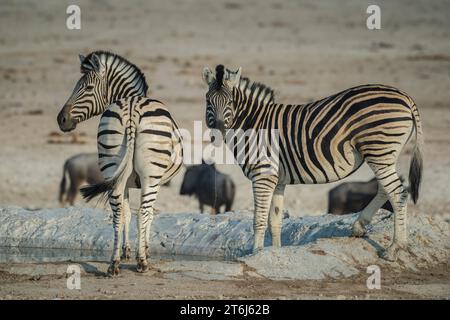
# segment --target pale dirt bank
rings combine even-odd
[[[436,216],[409,216],[409,248],[400,251],[396,262],[389,262],[379,257],[380,250],[387,247],[392,239],[393,219],[389,212],[380,210],[364,238],[350,237],[352,224],[357,215],[336,216],[330,215],[283,219],[282,248],[267,247],[257,254],[247,255],[252,243],[251,218],[248,214],[225,214],[215,217],[198,214],[159,214],[153,222],[150,244],[152,270],[146,275],[137,274],[132,261],[121,264],[121,277],[105,280],[105,274],[108,264],[104,262],[89,262],[96,253],[87,251],[93,248],[105,250],[100,261],[108,261],[107,252],[111,252],[112,239],[109,231],[111,227],[103,211],[87,209],[52,209],[31,211],[15,208],[0,209],[0,228],[1,240],[10,249],[0,248],[0,262],[0,297],[7,298],[131,298],[284,298],[326,298],[349,299],[384,298],[450,298],[450,235],[448,222]],[[62,288],[69,264],[79,266],[82,277],[82,289],[76,293]],[[365,270],[370,266],[378,266],[382,285],[382,290],[363,289],[368,276]],[[29,261],[62,261],[69,258],[73,262],[47,263],[41,262],[25,263]],[[131,230],[131,239],[136,238],[135,230]],[[26,287],[31,289],[21,296]],[[131,240],[131,247],[135,249],[135,243]],[[62,254],[61,248],[68,248]]]

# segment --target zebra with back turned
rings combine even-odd
[[[389,199],[394,209],[394,241],[381,255],[388,260],[395,260],[397,250],[407,245],[406,206],[408,193],[400,180],[396,170],[396,164],[400,153],[415,130],[416,141],[411,162],[409,175],[412,200],[417,202],[422,172],[421,146],[423,142],[421,123],[416,105],[410,97],[396,88],[382,85],[364,85],[345,90],[318,101],[302,105],[277,104],[267,99],[268,88],[261,84],[249,85],[243,89],[240,84],[241,68],[234,72],[218,65],[215,74],[208,67],[203,70],[203,78],[208,86],[206,97],[206,121],[209,128],[219,129],[226,138],[226,144],[233,149],[235,155],[243,151],[235,149],[242,145],[231,142],[239,138],[234,132],[252,130],[274,129],[278,130],[278,156],[276,160],[251,163],[248,158],[255,146],[244,140],[245,147],[250,150],[240,165],[245,175],[252,181],[255,207],[254,226],[254,251],[262,249],[265,231],[269,221],[273,246],[281,246],[281,216],[285,186],[289,184],[316,184],[333,182],[344,178],[358,169],[365,161],[374,172],[380,186],[375,197],[360,214],[353,226],[353,236],[363,236],[367,225],[380,207]],[[266,133],[261,139],[270,139]]]
[[[128,199],[128,187],[142,188],[141,207],[138,214],[138,271],[145,271],[147,267],[145,244],[149,245],[150,227],[153,211],[153,204],[160,184],[169,180],[180,170],[182,154],[181,139],[176,124],[163,104],[145,97],[148,87],[143,74],[137,67],[120,56],[108,52],[96,51],[85,57],[80,56],[82,77],[77,83],[72,94],[56,119],[62,131],[69,131],[74,129],[78,123],[102,113],[98,135],[98,149],[99,165],[105,179],[102,184],[89,187],[82,192],[89,198],[101,193],[107,193],[113,213],[114,237],[114,247],[111,265],[108,271],[112,275],[119,273],[120,247],[123,232],[123,258],[129,258],[128,229],[131,216]]]
[[[122,57],[113,53],[99,50],[92,52],[86,56],[79,54],[80,64],[80,71],[83,75],[77,82],[71,95],[57,116],[57,121],[60,128],[64,133],[75,129],[78,123],[97,115],[102,114],[108,105],[115,101],[130,96],[147,96],[148,86],[145,76],[138,67]],[[123,260],[129,260],[131,253],[128,234],[131,217],[131,213],[129,205],[128,194],[126,194],[124,202],[125,220],[124,218],[123,251]]]
[[[181,136],[176,123],[163,103],[144,97],[129,97],[113,102],[103,114],[99,123],[97,139],[99,154],[103,156],[99,159],[99,164],[102,168],[106,181],[80,189],[83,196],[88,201],[98,195],[102,195],[108,198],[112,209],[115,235],[114,248],[111,264],[108,271],[112,275],[119,274],[120,254],[120,246],[122,231],[124,196],[127,192],[127,188],[135,186],[135,182],[139,180],[139,186],[141,190],[141,205],[137,215],[138,230],[137,267],[137,272],[145,272],[148,268],[148,260],[149,254],[145,246],[149,244],[150,229],[154,212],[154,205],[160,186],[172,178],[180,169],[182,165],[182,145]]]

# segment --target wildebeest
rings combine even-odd
[[[72,158],[67,159],[63,167],[63,176],[60,184],[59,201],[64,206],[67,202],[72,206],[74,203],[79,190],[80,186],[85,183],[92,184],[96,184],[102,182],[104,179],[98,165],[98,157],[97,153],[81,153],[70,157]],[[170,180],[162,185],[165,186],[170,186]],[[69,179],[69,187],[67,190],[67,179]],[[139,182],[137,178],[137,186]]]
[[[204,205],[211,206],[213,214],[220,213],[220,208],[225,204],[225,212],[230,211],[234,200],[235,192],[235,184],[229,176],[220,172],[216,169],[215,164],[206,164],[203,160],[201,165],[187,166],[180,191],[180,195],[195,195],[199,201],[200,212],[203,213]]]
[[[378,190],[378,183],[375,177],[371,180],[366,182],[349,182],[343,183],[330,190],[328,196],[328,213],[340,215],[341,214],[355,213],[363,210],[376,195]],[[393,208],[389,201],[386,201],[381,208],[393,212]],[[403,182],[404,178],[400,176],[400,180]]]
[[[79,191],[79,187],[84,183],[95,184],[103,181],[103,177],[98,165],[98,158],[97,153],[82,153],[75,155],[66,160],[63,167],[63,176],[60,184],[59,201],[64,206],[66,202],[73,206],[76,197]],[[70,184],[68,190],[66,188],[68,178]]]

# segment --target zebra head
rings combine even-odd
[[[234,72],[224,68],[223,64],[216,67],[216,75],[208,68],[204,68],[203,73],[203,78],[209,88],[208,92],[206,94],[206,122],[208,127],[212,129],[219,129],[223,134],[226,129],[230,129],[234,119],[235,111],[234,90],[238,88],[241,76],[241,68]]]
[[[93,53],[86,57],[79,55],[81,66],[81,73],[83,74],[76,84],[72,94],[58,115],[57,119],[60,129],[65,132],[75,129],[78,123],[90,118],[103,112],[104,108],[108,103],[107,92],[106,68],[97,54]]]

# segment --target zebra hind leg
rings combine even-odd
[[[124,218],[123,239],[122,251],[121,260],[123,261],[129,261],[131,257],[131,249],[129,243],[129,228],[131,217],[131,212],[129,204],[128,191],[126,195],[124,198],[124,206],[123,204],[124,212]]]
[[[369,162],[369,165],[375,173],[376,176],[379,183],[379,190],[375,199],[371,202],[377,201],[376,205],[381,207],[386,200],[389,200],[394,210],[394,235],[392,243],[387,249],[380,254],[381,257],[389,261],[395,261],[399,250],[407,247],[407,223],[406,219],[407,211],[407,203],[408,193],[402,182],[397,174],[395,164],[378,165],[373,162]],[[364,210],[363,213],[355,224],[354,229],[357,229],[358,221],[363,224],[367,222],[364,216]],[[369,213],[365,216],[368,217]]]
[[[378,191],[376,195],[367,206],[363,209],[355,222],[353,226],[352,233],[353,237],[363,237],[366,231],[365,228],[371,221],[374,215],[382,206],[388,199],[388,197],[386,193],[381,185],[378,186]]]
[[[407,215],[407,203],[408,193],[402,183],[397,174],[395,173],[390,183],[387,183],[384,187],[394,210],[394,235],[392,243],[385,251],[381,253],[381,257],[389,261],[395,261],[399,250],[406,249],[408,244]]]
[[[153,220],[153,206],[156,199],[159,188],[159,180],[152,178],[145,179],[141,179],[141,206],[139,210],[137,219],[138,221],[138,246],[136,260],[137,258],[137,271],[141,273],[148,271],[149,248],[145,248],[149,246],[151,225]]]
[[[120,263],[120,246],[122,242],[122,234],[124,221],[124,213],[123,207],[124,203],[123,190],[125,188],[117,188],[112,194],[109,200],[111,208],[113,212],[113,219],[114,239],[114,243],[113,252],[110,265],[108,269],[108,275],[112,276],[116,276],[120,273],[119,269]]]

